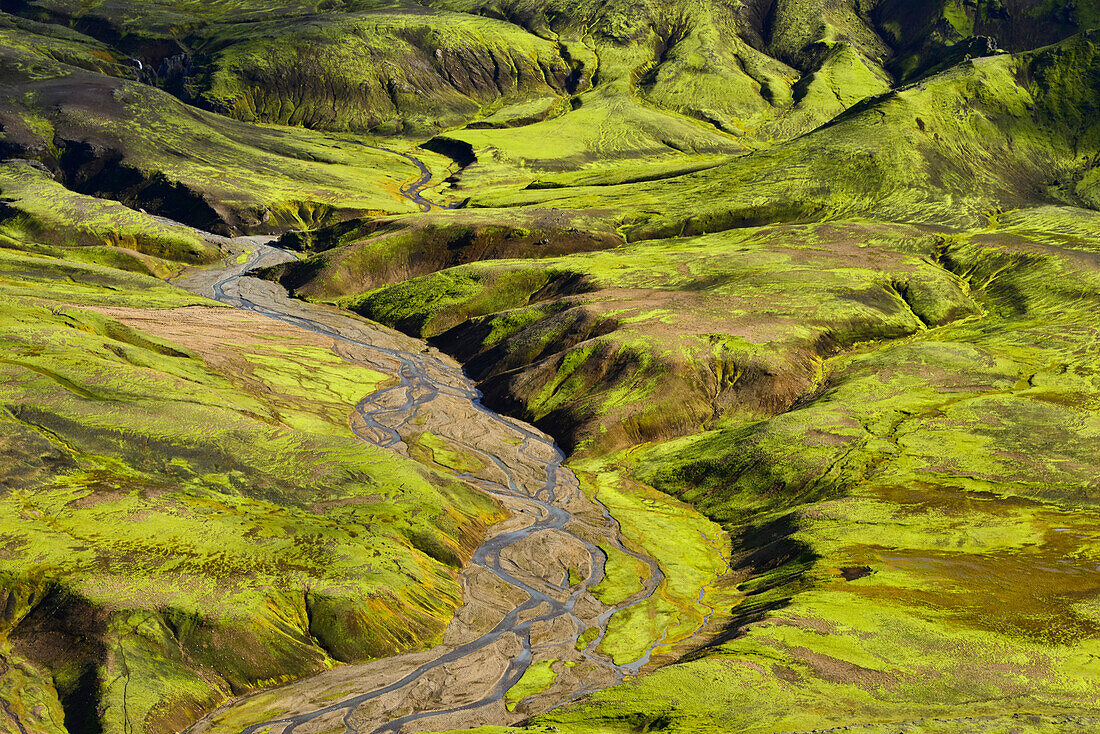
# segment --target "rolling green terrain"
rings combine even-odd
[[[452,565],[473,550],[482,525],[497,514],[491,503],[449,477],[359,443],[346,424],[348,409],[385,376],[347,365],[320,343],[188,295],[146,275],[3,248],[2,263],[3,476],[4,699],[33,731],[176,730],[226,695],[422,643],[440,632],[459,596]]]
[[[499,732],[1100,732],[1100,296],[1100,4],[1091,0],[643,0],[154,0],[16,0],[0,4],[0,587],[0,732],[178,732],[231,696],[436,642],[462,597],[457,575],[500,508],[458,478],[476,462],[426,431],[406,457],[358,442],[347,423],[354,405],[389,378],[336,357],[326,339],[188,294],[163,280],[225,258],[216,235],[275,235],[301,259],[265,271],[300,297],[332,304],[430,342],[461,360],[492,408],[545,429],[567,452],[584,492],[612,512],[628,545],[656,559],[664,578],[651,599],[612,616],[598,651],[626,663],[657,645],[643,674]],[[642,590],[653,569],[609,546],[604,578],[592,594],[611,605]],[[557,658],[533,665],[504,696],[509,711],[552,688],[566,670]],[[425,173],[432,210],[420,214],[406,187]]]

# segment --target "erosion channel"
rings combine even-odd
[[[473,458],[451,471],[497,499],[512,516],[491,529],[462,574],[464,601],[435,649],[335,669],[301,681],[232,701],[188,728],[190,733],[227,732],[278,734],[344,731],[364,734],[516,723],[537,711],[568,703],[637,674],[665,641],[663,635],[651,641],[641,656],[625,664],[598,650],[614,613],[649,601],[665,579],[657,561],[624,544],[618,523],[604,506],[586,496],[554,440],[527,424],[496,414],[480,404],[480,394],[455,361],[420,341],[329,307],[294,300],[278,285],[248,275],[255,270],[294,258],[258,238],[223,239],[209,234],[230,254],[222,266],[192,272],[176,282],[189,290],[332,339],[333,349],[341,358],[393,376],[384,387],[364,397],[349,420],[361,440],[407,455],[415,438],[429,431],[452,455]],[[649,570],[636,593],[612,605],[601,603],[591,590],[604,579],[607,555],[601,546],[634,559]],[[538,700],[517,712],[507,695],[524,675],[540,664],[544,672],[555,666],[550,683],[536,684],[531,692]],[[417,201],[426,182],[422,177],[405,196]]]

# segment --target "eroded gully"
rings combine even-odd
[[[549,437],[528,425],[496,414],[482,405],[480,394],[456,362],[419,341],[327,307],[296,301],[275,284],[248,276],[253,270],[292,259],[291,255],[256,239],[219,240],[230,253],[251,252],[242,264],[230,256],[222,267],[193,273],[179,284],[222,302],[329,338],[340,357],[393,376],[387,386],[363,398],[351,417],[351,427],[363,441],[406,455],[418,436],[428,430],[455,451],[475,459],[476,470],[456,475],[497,499],[512,516],[491,529],[462,575],[464,599],[437,648],[364,664],[343,666],[253,697],[238,698],[191,726],[188,732],[228,732],[281,734],[338,731],[368,734],[513,723],[539,711],[572,701],[638,673],[662,639],[656,639],[639,659],[620,665],[598,650],[614,613],[650,599],[664,578],[656,561],[623,545],[616,520],[581,491],[576,476],[564,464],[565,456]],[[642,561],[651,571],[636,593],[615,605],[602,604],[591,591],[603,578],[607,556],[600,546]],[[533,663],[552,660],[557,677],[552,686],[513,709],[504,698]],[[431,176],[422,177],[403,194],[418,205]]]

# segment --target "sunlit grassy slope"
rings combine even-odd
[[[972,60],[928,79],[867,100],[814,133],[762,152],[693,174],[632,186],[541,187],[517,193],[513,190],[474,198],[473,206],[538,205],[565,208],[611,208],[622,213],[625,235],[632,239],[697,234],[759,223],[852,217],[966,226],[983,223],[990,211],[1053,202],[1096,207],[1098,178],[1092,163],[1100,142],[1097,120],[1098,42],[1095,33],[1081,35],[1055,47],[1013,56],[1002,55]]]
[[[4,156],[37,159],[73,191],[110,198],[206,229],[270,232],[329,224],[356,214],[393,213],[414,208],[394,194],[397,186],[417,175],[403,159],[376,149],[302,131],[235,124],[207,109],[241,120],[333,131],[424,137],[447,130],[433,146],[469,164],[453,187],[457,198],[473,193],[479,206],[526,201],[496,188],[590,167],[606,181],[663,178],[684,165],[704,166],[798,137],[860,102],[936,68],[993,53],[998,43],[1014,51],[1054,41],[1094,22],[1100,14],[1092,0],[1073,4],[1024,2],[1010,12],[928,0],[914,4],[803,3],[747,4],[527,0],[502,4],[478,0],[313,2],[110,2],[91,4],[60,0],[20,0],[0,14],[0,42],[7,90],[0,108]],[[951,90],[923,130],[928,138],[956,136],[947,100],[969,90]],[[862,177],[903,162],[888,155],[853,168]],[[646,215],[658,202],[637,192],[629,197],[631,214]],[[675,198],[722,196],[719,190],[675,191]],[[779,207],[784,194],[765,187],[757,196]],[[916,140],[910,144],[941,149],[954,143]],[[728,212],[700,212],[695,216],[710,221]],[[964,125],[963,133],[985,135],[983,130]],[[807,174],[831,178],[833,171],[815,170]],[[795,211],[821,204],[812,197]],[[992,36],[979,44],[972,33]]]
[[[745,627],[700,657],[596,697],[593,703],[546,719],[566,731],[625,731],[646,724],[673,730],[799,731],[878,722],[895,722],[869,731],[1093,731],[1097,720],[1063,718],[1097,713],[1092,702],[1098,679],[1095,554],[1097,387],[1089,357],[1096,332],[1094,299],[1096,215],[1051,210],[1010,217],[996,229],[949,237],[946,263],[968,288],[981,313],[901,339],[868,343],[826,361],[824,381],[791,410],[770,418],[714,429],[641,452],[635,469],[642,479],[679,496],[740,532],[739,566],[747,598],[734,610]]]
[[[423,644],[439,633],[460,597],[454,567],[474,548],[481,526],[496,513],[489,502],[445,475],[363,444],[349,430],[346,415],[385,376],[346,364],[319,341],[186,294],[153,278],[92,262],[125,257],[119,248],[68,248],[28,244],[8,228],[0,253],[0,424],[0,487],[1,594],[7,600],[0,630],[1,688],[9,708],[33,731],[175,731],[228,695],[317,671],[340,661],[357,660]]]
[[[124,68],[120,78],[108,73],[126,58],[75,32],[59,41],[53,25],[43,28],[9,16],[0,16],[1,120],[3,157],[37,160],[61,185],[82,194],[108,198],[209,231],[262,233],[314,226],[355,215],[393,213],[417,209],[397,194],[398,186],[420,175],[416,168],[396,155],[369,147],[372,141],[347,136],[333,137],[295,128],[243,124],[191,107],[166,92],[130,79],[132,69]],[[426,155],[430,163],[445,169],[447,161]]]
[[[23,0],[10,6],[20,37],[32,32],[48,36],[31,50],[56,60],[118,77],[151,83],[191,103],[241,119],[328,129],[423,135],[472,123],[453,135],[483,153],[464,179],[477,188],[534,171],[555,170],[622,157],[741,153],[808,132],[858,101],[967,54],[986,55],[999,45],[1014,52],[1058,40],[1100,18],[1095,2],[1016,2],[1011,12],[938,0],[911,3],[723,2],[660,2],[529,0],[505,3],[483,0],[342,0],[335,2],[224,0],[207,3],[121,0],[92,4],[63,0]],[[973,42],[974,33],[993,37],[989,42]]]
[[[1097,40],[1091,33],[1034,54],[998,57],[948,71],[919,86],[861,106],[807,137],[726,164],[653,182],[548,188],[496,194],[476,203],[516,203],[518,216],[555,206],[587,217],[612,216],[629,245],[589,254],[472,263],[354,295],[338,277],[354,261],[377,280],[387,275],[378,261],[325,253],[312,272],[310,295],[344,296],[343,303],[365,315],[439,340],[462,355],[490,392],[574,440],[616,445],[670,436],[738,412],[778,411],[791,406],[823,379],[822,360],[867,340],[906,336],[981,312],[966,284],[948,264],[955,233],[1003,226],[1003,210],[1042,208],[1041,226],[1056,226],[1065,212],[1097,204],[1094,160],[1100,149]],[[384,251],[403,237],[424,243],[422,231],[343,246],[352,253]]]

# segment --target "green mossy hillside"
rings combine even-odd
[[[0,214],[0,233],[4,233],[6,246],[24,246],[39,250],[46,244],[81,249],[69,251],[69,257],[107,259],[101,263],[127,269],[143,268],[152,275],[158,261],[198,264],[212,262],[220,258],[220,251],[189,228],[161,220],[118,203],[72,192],[57,182],[48,170],[32,161],[10,160],[0,163],[0,194],[3,198]]]
[[[650,162],[654,177],[632,180],[641,165],[553,174],[534,187],[501,186],[471,200],[484,218],[555,207],[610,219],[631,242],[617,248],[565,256],[477,261],[342,298],[341,305],[423,336],[464,360],[492,406],[538,422],[573,451],[617,464],[616,471],[686,501],[725,528],[734,539],[730,583],[741,596],[727,625],[695,655],[527,722],[530,732],[729,731],[772,733],[850,728],[857,731],[1089,731],[1095,728],[1100,586],[1095,575],[1100,388],[1094,369],[1100,228],[1096,166],[1100,146],[1097,37],[1094,31],[1033,52],[973,59],[861,104],[810,134],[772,149],[692,171]]]
[[[550,209],[531,209],[503,224],[495,214],[476,210],[424,214],[401,218],[356,220],[310,232],[290,232],[280,240],[280,246],[305,252],[305,258],[273,268],[269,274],[296,295],[308,298],[332,299],[356,295],[367,290],[466,263],[511,258],[547,259],[571,253],[607,249],[624,243],[613,224],[587,214],[568,214]]]
[[[640,478],[695,505],[735,533],[735,562],[746,599],[734,608],[735,624],[707,653],[598,695],[581,707],[546,715],[535,723],[572,732],[635,730],[657,724],[666,731],[723,730],[781,732],[851,727],[860,731],[1093,731],[1098,641],[1096,558],[1097,489],[1100,388],[1091,362],[1096,338],[1097,214],[1054,208],[1006,215],[998,229],[947,238],[944,265],[968,283],[981,315],[917,333],[909,338],[863,345],[827,361],[824,382],[790,411],[758,421],[742,422],[634,452],[632,468]]]
[[[482,207],[537,205],[571,209],[610,209],[622,213],[623,232],[632,240],[705,233],[764,223],[856,217],[968,227],[984,225],[995,211],[1054,203],[1096,208],[1096,156],[1100,150],[1100,130],[1094,114],[1099,105],[1100,37],[1091,31],[1037,52],[973,59],[918,84],[902,87],[861,104],[816,131],[791,142],[705,170],[647,184],[516,191],[504,189],[473,198],[472,205]]]
[[[327,17],[304,26],[299,19],[244,25],[222,31],[206,43],[210,59],[208,71],[188,83],[198,90],[200,103],[239,119],[304,126],[321,129],[348,129],[424,136],[484,116],[515,103],[543,99],[545,105],[572,92],[572,69],[555,43],[498,20],[442,11],[428,12],[418,7],[414,12],[344,14]]]
[[[29,731],[178,731],[226,697],[322,670],[338,662],[360,660],[421,646],[440,633],[461,599],[455,568],[476,546],[482,529],[498,512],[491,502],[444,474],[363,443],[348,429],[347,414],[385,376],[345,363],[326,348],[285,330],[185,293],[149,276],[7,248],[0,250],[0,424],[0,546],[0,597],[6,599],[0,631],[0,689]]]
[[[785,412],[821,380],[821,361],[862,342],[903,337],[979,313],[968,284],[945,264],[952,234],[1001,227],[1001,212],[1050,204],[1093,206],[1100,132],[1094,113],[1100,106],[1100,55],[1095,33],[1087,33],[1038,52],[967,62],[924,83],[866,104],[798,141],[691,173],[650,181],[496,192],[473,200],[486,221],[499,211],[488,204],[515,203],[521,216],[559,206],[591,218],[642,208],[613,220],[631,245],[586,254],[472,263],[346,296],[358,283],[368,287],[417,274],[401,267],[400,234],[349,244],[304,264],[290,285],[313,297],[331,298],[368,317],[429,338],[461,357],[495,405],[524,415],[572,446],[611,448],[675,436],[736,413]],[[445,266],[420,251],[417,269]],[[868,217],[907,225],[850,221]],[[783,224],[801,220],[826,220],[814,225]]]
[[[956,61],[963,46],[979,55],[971,32],[993,34],[1012,50],[1060,38],[1097,20],[1091,2],[1074,7],[1027,2],[997,11],[927,1],[908,8],[882,2],[873,11],[844,3],[824,9],[813,3],[780,2],[770,16],[753,2],[737,8],[718,2],[684,4],[529,1],[501,7],[476,0],[442,0],[429,9],[411,2],[270,3],[226,1],[206,4],[111,2],[92,7],[72,2],[19,2],[0,18],[0,39],[9,94],[1,111],[4,155],[39,159],[72,191],[110,198],[214,232],[266,232],[313,228],[357,214],[397,212],[411,207],[394,192],[415,175],[403,160],[374,149],[288,130],[241,127],[183,104],[179,100],[245,120],[321,129],[426,136],[451,127],[450,139],[469,147],[476,161],[457,181],[456,191],[495,188],[616,160],[676,166],[684,153],[712,159],[764,148],[800,136],[921,69]],[[701,232],[741,221],[814,216],[829,208],[814,190],[777,191],[770,184],[732,213],[725,206],[640,229],[670,235],[677,224]],[[828,162],[809,169],[801,146],[767,159],[756,155],[710,185],[627,197],[624,216],[640,226],[665,197],[713,199],[745,179],[770,179],[765,170],[799,166],[807,175],[834,178]],[[933,158],[929,165],[885,153],[852,167],[860,181],[901,165],[915,168],[905,190],[923,188],[922,168],[938,169],[944,139],[982,138],[998,122],[994,108],[959,131],[951,118],[917,114],[925,139],[909,141]],[[1028,194],[1035,184],[993,177],[978,192],[965,192],[976,206],[1009,184]],[[531,198],[479,193],[476,204],[514,204]],[[593,206],[580,197],[547,197],[555,207]],[[1005,91],[1004,73],[989,73],[993,97]],[[832,149],[824,160],[843,159],[853,151]],[[953,91],[962,100],[980,95],[967,87]]]
[[[73,1],[25,0],[12,6],[23,28],[36,21],[58,29],[45,54],[88,68],[154,84],[187,101],[243,119],[327,129],[426,135],[467,124],[490,131],[465,138],[505,152],[506,168],[526,167],[533,156],[510,147],[523,142],[508,133],[513,126],[565,117],[569,122],[546,127],[571,139],[577,148],[559,153],[536,152],[545,164],[587,155],[653,155],[667,144],[676,150],[735,152],[789,139],[816,127],[857,102],[959,55],[959,48],[983,56],[1000,45],[1014,52],[1057,41],[1098,22],[1100,11],[1093,0],[1075,3],[1026,1],[986,8],[945,0],[912,3],[804,2],[758,3],[523,0],[504,4],[482,0],[293,2],[227,0],[210,3],[112,1],[91,6]],[[69,49],[73,29],[89,35],[98,44],[93,51]],[[585,129],[599,118],[592,110],[603,111],[603,132]]]
[[[71,63],[69,57],[45,53],[53,36],[0,26],[0,126],[0,157],[34,159],[47,168],[62,186],[74,192],[113,200],[205,230],[221,233],[267,233],[314,227],[359,215],[407,212],[415,207],[396,193],[401,184],[416,178],[420,171],[397,155],[370,147],[370,141],[329,137],[297,128],[265,127],[240,123],[191,107],[162,91],[136,81],[112,77]],[[90,39],[80,39],[91,54],[98,48]]]
[[[364,316],[428,337],[460,357],[493,403],[515,410],[572,446],[583,445],[598,451],[679,435],[727,415],[784,411],[821,379],[822,360],[863,341],[901,337],[975,314],[979,310],[968,294],[966,284],[934,263],[940,241],[933,233],[903,226],[834,223],[738,230],[694,238],[640,243],[607,251],[533,261],[504,261],[466,265],[379,289],[341,302]]]
[[[0,12],[0,463],[0,700],[26,731],[176,732],[224,700],[337,664],[421,647],[437,639],[461,598],[456,574],[499,509],[452,477],[472,465],[428,431],[410,446],[411,460],[367,446],[349,431],[348,410],[386,377],[336,358],[325,339],[185,294],[156,278],[216,257],[211,240],[172,220],[220,234],[277,233],[307,257],[270,273],[305,297],[327,300],[433,341],[462,359],[494,408],[537,422],[573,453],[583,489],[611,508],[629,541],[662,561],[665,579],[649,603],[613,617],[599,649],[624,662],[659,638],[682,643],[711,620],[690,656],[517,726],[532,732],[737,731],[1081,732],[1098,728],[1100,391],[1095,367],[1100,279],[1100,43],[1096,0],[915,1],[341,0],[18,0]],[[404,153],[419,157],[460,210],[419,214],[401,191],[423,173]],[[632,595],[650,571],[618,554],[596,592],[605,602]],[[526,716],[566,668],[546,662],[506,696]]]

